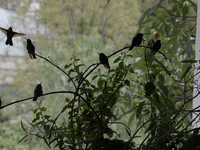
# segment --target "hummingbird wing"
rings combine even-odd
[[[7,32],[8,30],[0,27],[0,29],[3,33],[7,35]]]
[[[22,33],[13,32],[13,37],[22,36],[27,35]]]

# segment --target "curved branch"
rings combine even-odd
[[[66,75],[68,76],[68,77],[72,82],[75,88],[76,88],[76,85],[72,78],[68,75],[70,74],[68,74],[62,69],[58,66],[56,65],[52,62],[46,58],[37,54],[34,54],[37,56],[45,60],[57,68],[61,71]]]

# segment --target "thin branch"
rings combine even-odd
[[[37,54],[34,54],[37,56],[45,60],[57,68],[61,71],[66,75],[68,76],[68,77],[72,82],[75,88],[76,88],[76,85],[72,78],[71,78],[69,74],[68,74],[62,69],[58,66],[46,58]]]

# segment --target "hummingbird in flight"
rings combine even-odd
[[[31,59],[36,59],[35,53],[35,49],[34,45],[33,45],[31,40],[29,39],[24,38],[27,40],[27,44],[26,48],[28,51],[29,55]]]
[[[143,36],[145,34],[139,33],[134,37],[133,36],[132,42],[129,48],[129,51],[133,49],[135,46],[139,46],[142,42]]]
[[[34,91],[34,96],[33,101],[36,101],[38,97],[43,95],[42,84],[41,86],[42,82],[41,81],[41,83],[37,85]]]
[[[98,53],[99,55],[99,59],[101,64],[103,64],[105,68],[110,70],[110,66],[108,61],[108,57],[103,53]]]
[[[15,32],[12,30],[12,26],[11,28],[10,26],[8,30],[0,27],[0,29],[3,33],[7,35],[7,39],[5,43],[7,45],[13,46],[12,38],[14,37],[26,35],[22,33]]]
[[[151,48],[151,52],[153,56],[158,52],[161,47],[161,43],[160,40],[157,40],[153,45],[152,50]]]

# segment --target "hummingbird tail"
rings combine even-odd
[[[37,99],[37,97],[35,97],[34,96],[33,101],[36,101]]]

